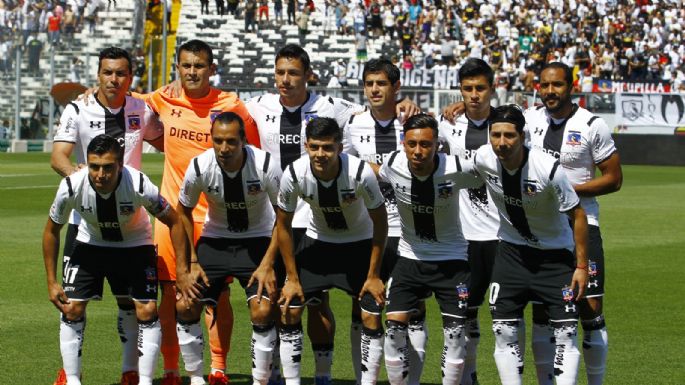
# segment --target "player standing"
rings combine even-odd
[[[132,79],[132,63],[128,51],[110,46],[99,53],[98,89],[85,100],[74,101],[66,106],[55,134],[51,158],[51,166],[60,175],[65,177],[79,170],[86,162],[86,150],[91,140],[96,136],[104,133],[114,137],[124,148],[123,163],[140,170],[143,139],[162,151],[163,147],[163,133],[155,114],[146,106],[145,102],[126,95]],[[137,385],[138,369],[138,352],[137,348],[138,328],[134,304],[128,297],[117,297],[118,313],[117,325],[122,347],[122,385]],[[77,211],[72,211],[66,233],[63,261],[68,261],[76,238],[80,217]],[[64,371],[60,370],[54,385],[63,385],[67,382]],[[72,164],[70,157],[75,152],[77,165]]]
[[[164,125],[164,140],[165,158],[161,192],[175,208],[185,172],[192,158],[212,147],[210,131],[212,119],[221,112],[234,111],[244,120],[247,142],[259,146],[255,123],[235,93],[224,92],[210,86],[209,78],[216,70],[211,47],[201,40],[189,40],[179,47],[177,65],[182,91],[181,96],[173,97],[160,89],[150,96],[148,103],[157,114]],[[154,238],[159,257],[159,277],[162,293],[159,313],[163,331],[162,350],[165,372],[162,385],[180,385],[178,366],[179,351],[175,318],[176,291],[174,282],[176,278],[176,256],[170,243],[168,230],[156,222]],[[220,316],[215,327],[209,327],[211,323],[210,317],[205,317],[209,331],[212,356],[212,371],[209,377],[209,384],[228,384],[228,377],[224,374],[232,326],[232,311],[229,305],[227,291],[219,298],[217,311]],[[201,234],[207,208],[207,201],[201,196],[193,213],[196,238]]]
[[[601,385],[605,373],[608,348],[608,340],[603,311],[605,268],[602,240],[599,225],[599,206],[595,196],[618,192],[622,183],[622,173],[619,156],[610,132],[604,120],[572,102],[571,97],[573,76],[571,69],[562,63],[555,62],[544,66],[540,80],[540,93],[544,106],[530,108],[525,112],[527,137],[531,147],[545,151],[559,160],[580,199],[587,216],[589,239],[589,278],[586,297],[579,304],[580,316],[583,333],[584,358],[589,385]],[[538,370],[539,384],[552,384],[554,344],[550,343],[551,331],[544,309],[534,305],[533,349]],[[601,176],[595,177],[596,167],[600,170]]]
[[[346,152],[368,162],[377,171],[391,153],[402,148],[403,128],[397,113],[397,96],[401,87],[399,69],[386,59],[373,59],[365,63],[363,75],[364,92],[368,103],[363,112],[351,116],[344,128],[344,147]],[[408,333],[411,343],[409,347],[410,351],[408,385],[419,385],[425,357],[425,350],[428,334],[425,322],[425,302],[420,302],[418,314],[412,314],[409,324]],[[386,182],[380,182],[379,185],[384,196],[388,215],[388,241],[384,252],[381,273],[382,280],[387,281],[398,258],[397,249],[401,232],[399,216],[392,187]],[[357,383],[361,383],[361,354],[358,336],[361,332],[361,322],[358,303],[353,308],[351,334],[351,346]]]
[[[87,148],[87,168],[63,178],[53,203],[43,236],[43,252],[50,300],[62,314],[60,325],[60,346],[67,385],[80,385],[82,347],[84,337],[86,308],[90,299],[102,299],[103,282],[106,277],[114,296],[133,298],[138,327],[136,352],[138,356],[139,385],[151,385],[157,363],[161,333],[156,304],[157,296],[156,256],[152,243],[149,217],[143,208],[170,227],[174,247],[181,256],[186,252],[186,240],[182,225],[173,209],[159,193],[157,187],[141,172],[123,165],[124,150],[114,137],[102,134],[92,139]],[[72,209],[80,213],[81,219],[75,243],[65,264],[62,286],[56,280],[56,261],[59,248],[59,232],[67,221]]]
[[[530,300],[541,301],[550,316],[556,342],[556,351],[554,363],[555,383],[559,385],[575,385],[580,357],[576,341],[578,313],[576,303],[583,296],[587,282],[587,220],[579,199],[559,162],[540,150],[530,150],[523,145],[525,119],[520,109],[513,104],[496,108],[490,115],[490,145],[482,146],[474,155],[474,168],[484,181],[497,206],[500,215],[499,244],[492,276],[489,299],[496,345],[494,355],[502,385],[522,385],[523,361],[523,350],[519,345],[519,330],[524,308]]]
[[[404,156],[396,150],[380,168],[380,178],[393,187],[401,225],[401,236],[398,247],[400,257],[394,267],[387,285],[385,356],[385,363],[390,385],[405,384],[408,370],[407,331],[411,313],[416,312],[419,303],[428,291],[434,293],[442,314],[444,342],[441,367],[443,384],[458,385],[462,377],[465,352],[465,327],[470,276],[467,258],[467,243],[463,236],[460,224],[456,219],[459,215],[459,202],[455,190],[482,184],[474,177],[463,171],[459,157],[438,153],[438,122],[427,114],[411,116],[404,125]]]
[[[468,243],[468,255],[471,273],[471,277],[466,326],[466,354],[464,372],[461,385],[477,384],[477,349],[480,338],[480,329],[478,321],[478,309],[482,304],[490,282],[498,241],[497,234],[499,227],[499,215],[492,199],[484,185],[479,187],[460,190],[460,220],[464,236]],[[480,59],[470,58],[459,69],[460,90],[464,100],[465,114],[458,117],[453,124],[442,117],[439,127],[441,140],[448,144],[450,153],[470,161],[478,148],[488,143],[490,123],[489,119],[492,109],[490,104],[494,91],[494,72],[486,62]]]
[[[203,305],[215,306],[227,277],[236,277],[245,289],[253,328],[252,339],[252,368],[253,384],[266,385],[271,371],[272,352],[277,339],[272,301],[276,296],[276,285],[273,265],[278,253],[274,227],[276,201],[281,173],[280,165],[270,154],[247,145],[242,118],[232,112],[218,114],[212,125],[211,134],[213,148],[194,158],[186,171],[180,196],[178,209],[190,239],[194,239],[192,212],[201,195],[205,196],[209,204],[207,218],[195,251],[188,256],[179,256],[177,263],[177,286],[182,296],[177,303],[177,328],[181,350],[186,367],[192,371],[191,384],[205,384],[202,378],[203,358],[203,342],[200,318]]]
[[[383,338],[381,312],[384,299],[383,284],[380,278],[381,259],[387,236],[387,220],[383,197],[374,173],[367,163],[355,157],[342,153],[342,131],[334,119],[318,117],[307,124],[305,145],[308,154],[288,165],[281,180],[277,216],[277,236],[287,275],[279,302],[282,306],[281,327],[279,331],[281,358],[286,385],[299,385],[301,376],[300,367],[302,344],[301,313],[305,304],[320,301],[324,291],[337,287],[360,300],[363,329],[361,341],[361,365],[367,369],[362,372],[362,385],[376,384],[382,356]],[[298,246],[294,249],[292,230],[293,215],[300,199],[311,207],[311,215],[306,234]]]

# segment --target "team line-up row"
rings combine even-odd
[[[299,385],[303,334],[300,318],[307,307],[309,337],[314,351],[317,384],[330,384],[333,349],[333,316],[326,291],[336,287],[353,296],[352,359],[358,384],[376,384],[383,359],[390,384],[419,384],[427,340],[424,299],[434,294],[439,304],[443,322],[442,383],[475,384],[479,330],[477,311],[488,289],[496,343],[494,355],[502,384],[522,384],[523,356],[519,343],[524,306],[534,302],[533,349],[540,384],[575,384],[581,355],[576,342],[578,317],[582,321],[588,384],[602,384],[608,343],[602,310],[604,264],[595,196],[618,190],[622,180],[620,161],[605,122],[571,102],[572,70],[560,63],[549,63],[541,75],[540,93],[544,105],[524,111],[513,105],[490,108],[494,73],[482,59],[469,59],[458,72],[464,102],[448,107],[439,119],[420,113],[411,100],[396,101],[400,89],[399,70],[385,58],[367,61],[362,78],[368,105],[362,106],[307,91],[306,81],[311,72],[307,53],[298,45],[287,45],[276,54],[275,75],[278,94],[266,94],[243,103],[234,95],[208,86],[214,69],[211,47],[194,39],[180,46],[178,57],[179,85],[136,97],[125,95],[131,80],[130,56],[116,47],[100,53],[97,89],[66,107],[53,141],[52,167],[65,178],[60,185],[44,233],[43,246],[50,300],[61,311],[60,342],[63,364],[55,384],[81,384],[81,353],[87,301],[101,298],[106,277],[119,306],[118,324],[123,348],[122,384],[151,384],[160,350],[164,358],[163,384],[179,384],[179,350],[192,384],[204,384],[201,312],[206,304],[212,360],[209,384],[229,383],[225,370],[232,318],[226,287],[226,280],[237,279],[246,291],[253,330],[251,351],[253,383]],[[139,171],[143,139],[166,153],[160,189]],[[57,260],[61,228],[68,223],[61,285],[57,280]],[[156,217],[154,234],[145,210]]]

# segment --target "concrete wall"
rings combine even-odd
[[[622,164],[659,165],[670,165],[685,166],[685,136],[651,135],[646,135],[614,134],[613,137],[620,154]]]

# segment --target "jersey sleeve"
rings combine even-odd
[[[447,134],[445,133],[448,133],[451,126],[450,122],[446,119],[441,114],[438,120],[439,123],[438,128],[438,139],[439,143],[446,143],[447,141]]]
[[[363,168],[360,183],[362,187],[361,191],[365,204],[368,209],[374,209],[379,207],[385,203],[385,199],[380,189],[377,178],[368,163],[362,161],[363,163]]]
[[[592,124],[592,131],[593,135],[591,139],[592,150],[593,159],[595,164],[599,164],[608,159],[611,155],[617,151],[615,144],[608,127],[604,119],[598,118]]]
[[[358,152],[354,146],[352,141],[350,128],[349,125],[349,119],[345,122],[345,126],[341,126],[343,131],[343,142],[342,140],[343,148],[343,152],[351,155],[358,156]]]
[[[296,177],[295,171],[292,162],[284,171],[280,182],[278,200],[278,207],[287,212],[293,213],[297,206],[299,191],[299,186]]]
[[[378,176],[381,180],[386,182],[390,182],[390,174],[389,176],[390,170],[388,165],[387,162],[381,165]]]
[[[244,122],[246,137],[248,142],[257,148],[261,148],[261,144],[258,129],[256,122],[246,107],[245,112]]]
[[[53,141],[56,142],[63,142],[76,143],[78,139],[79,121],[78,123],[79,115],[79,111],[77,106],[73,103],[69,103],[64,110],[60,118],[59,125],[56,130]]]
[[[151,182],[147,176],[143,172],[138,172],[138,181],[135,182],[140,203],[150,214],[158,218],[164,217],[172,208],[166,199],[160,194],[157,186]]]
[[[335,118],[338,123],[339,127],[344,127],[347,123],[352,115],[355,114],[360,113],[364,111],[364,106],[359,104],[349,102],[343,99],[337,98],[332,98],[334,107]]]
[[[157,114],[146,103],[145,109],[144,118],[144,139],[147,141],[151,141],[159,138],[164,135],[163,125]]]
[[[278,204],[279,188],[281,179],[283,174],[281,170],[280,162],[272,156],[268,169],[264,176],[264,182],[267,194],[268,194],[271,204],[275,206]]]
[[[194,158],[189,164],[184,176],[184,178],[181,189],[179,193],[179,202],[184,206],[190,208],[194,208],[198,202],[203,189],[202,181],[195,170],[195,163],[198,158]]]
[[[559,212],[566,212],[572,209],[581,202],[565,172],[561,166],[559,166],[558,160],[555,164],[552,177],[550,183],[553,187],[556,196],[559,203]]]
[[[59,186],[54,200],[50,209],[49,216],[52,221],[58,224],[65,224],[68,222],[70,213],[74,206],[73,191],[70,178],[68,177],[62,180]]]

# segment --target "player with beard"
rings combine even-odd
[[[531,147],[547,152],[557,158],[568,176],[587,214],[589,237],[589,278],[586,298],[579,302],[580,317],[583,330],[583,353],[589,385],[601,385],[605,374],[608,349],[608,338],[603,312],[603,305],[605,274],[605,262],[599,223],[599,207],[596,196],[612,193],[620,189],[622,182],[622,173],[619,155],[607,125],[604,120],[572,102],[572,70],[562,63],[554,62],[543,67],[540,79],[540,93],[544,106],[530,108],[525,113],[527,139]],[[554,352],[552,330],[548,322],[548,316],[541,306],[533,305],[533,349],[540,385],[552,384]],[[595,175],[596,168],[600,170],[600,176]]]
[[[499,227],[499,215],[492,199],[484,185],[477,188],[463,189],[459,191],[460,199],[460,219],[464,236],[468,242],[468,256],[471,272],[471,277],[466,326],[466,354],[464,372],[461,385],[478,384],[476,362],[480,331],[478,320],[478,309],[482,304],[490,282],[498,241],[497,234]],[[465,103],[465,114],[458,117],[454,123],[442,118],[439,127],[441,141],[448,143],[450,153],[471,161],[477,149],[489,142],[490,117],[492,110],[490,102],[494,93],[494,72],[486,62],[480,59],[470,58],[459,69],[460,90]]]

